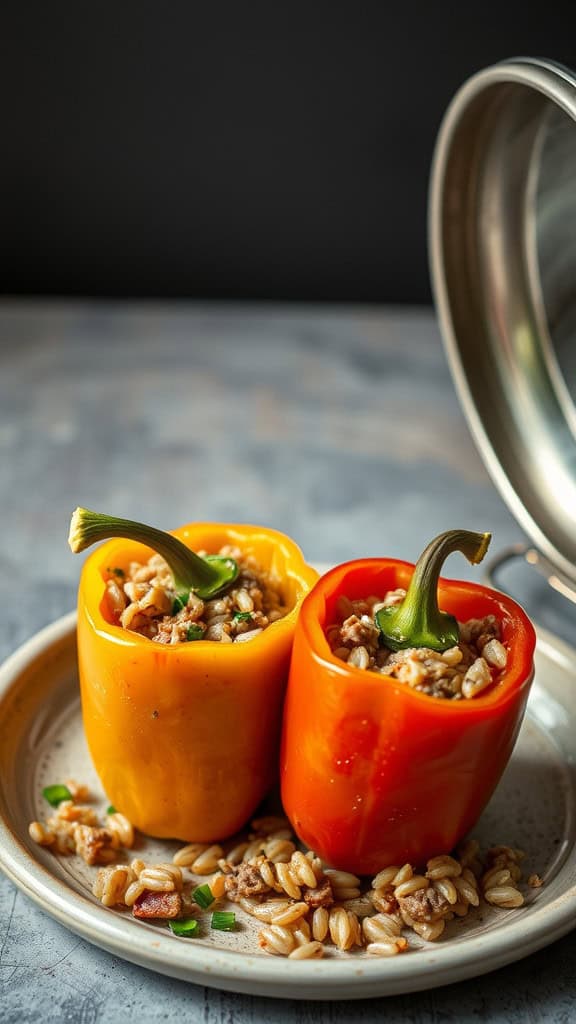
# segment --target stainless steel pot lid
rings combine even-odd
[[[566,581],[576,584],[576,74],[557,64],[541,59],[519,58],[490,66],[464,83],[447,110],[438,134],[431,174],[429,210],[429,246],[432,288],[446,352],[459,396],[476,444],[494,481],[518,521],[536,547]]]

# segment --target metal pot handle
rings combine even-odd
[[[500,569],[507,563],[516,559],[520,558],[545,578],[549,586],[576,605],[576,589],[571,581],[558,572],[551,562],[533,547],[526,544],[516,544],[505,548],[488,563],[484,575],[485,582],[490,586],[496,589],[501,589],[497,582],[497,575]]]

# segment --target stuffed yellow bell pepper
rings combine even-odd
[[[142,525],[79,509],[73,515],[69,543],[75,552],[109,536],[122,538],[102,544],[84,563],[79,586],[77,639],[83,721],[90,753],[107,797],[138,829],[152,836],[206,842],[226,838],[242,827],[276,780],[279,731],[293,637],[299,605],[318,577],[290,537],[260,526],[194,523],[167,534]],[[226,545],[253,559],[281,589],[286,612],[246,642],[214,642],[193,630],[189,642],[155,642],[154,638],[124,627],[113,612],[105,588],[112,572],[124,578],[133,562],[145,563],[155,552],[162,557],[173,575],[175,602],[172,613],[198,600],[211,601],[230,592],[239,570],[234,558],[216,555]],[[200,558],[195,551],[213,553]]]

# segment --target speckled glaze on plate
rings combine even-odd
[[[527,905],[514,911],[485,907],[463,919],[450,922],[441,941],[433,944],[420,943],[406,953],[390,959],[372,958],[360,951],[342,955],[333,951],[321,961],[289,961],[262,953],[257,946],[258,922],[238,912],[239,928],[235,933],[213,933],[197,940],[177,940],[164,925],[141,923],[127,913],[103,908],[90,893],[95,871],[76,857],[58,858],[28,839],[28,822],[46,817],[48,808],[40,793],[44,785],[70,777],[88,783],[106,806],[86,748],[81,721],[76,663],[75,614],[69,614],[40,632],[8,659],[0,670],[0,865],[9,877],[46,912],[92,943],[120,957],[163,974],[231,991],[296,999],[353,999],[422,990],[477,976],[528,955],[570,931],[576,923],[575,783],[576,779],[576,651],[539,630],[535,679],[524,724],[513,756],[500,785],[473,834],[483,846],[501,843],[522,847],[527,853],[525,876],[536,871],[546,883],[539,889],[524,888]],[[168,860],[180,844],[142,839],[138,854],[148,860]]]

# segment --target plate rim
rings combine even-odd
[[[533,907],[528,918],[524,915],[476,935],[464,936],[452,945],[419,948],[418,959],[400,956],[392,959],[340,958],[294,962],[287,973],[285,959],[213,947],[196,940],[174,944],[174,936],[133,924],[133,920],[114,913],[76,891],[33,856],[5,815],[0,804],[0,868],[21,891],[54,919],[92,944],[124,960],[181,980],[241,993],[310,1000],[357,999],[431,989],[484,974],[518,960],[564,936],[575,928],[576,886],[541,907]],[[56,645],[76,643],[76,612],[72,610],[39,630],[10,654],[0,667],[0,707],[24,671]],[[576,662],[576,650],[546,631],[537,629],[544,654],[551,651]]]

